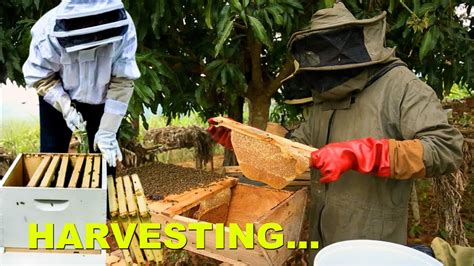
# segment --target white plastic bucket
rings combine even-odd
[[[411,265],[415,266],[442,266],[442,263],[431,257],[417,250],[401,245],[388,242],[372,240],[349,240],[332,244],[319,251],[315,258],[314,263],[315,266],[332,266],[347,265],[358,266],[356,265],[373,266],[387,265],[394,266],[407,266]]]

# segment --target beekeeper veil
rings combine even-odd
[[[114,42],[120,41],[127,31],[128,27],[127,15],[122,2],[119,0],[63,0],[57,8],[55,28],[52,35],[56,37],[61,46],[65,48],[67,52],[71,52],[90,48]]]
[[[334,7],[320,10],[313,15],[309,27],[294,33],[289,40],[288,47],[295,60],[295,71],[284,83],[284,89],[289,90],[297,88],[301,90],[308,86],[319,93],[326,91],[355,77],[367,66],[389,62],[395,60],[395,48],[384,48],[386,23],[385,19],[386,13],[384,12],[373,18],[357,20],[342,3],[336,3]]]

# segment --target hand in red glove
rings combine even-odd
[[[233,149],[231,139],[231,130],[227,128],[220,126],[222,127],[215,126],[218,124],[213,118],[209,118],[211,119],[208,119],[209,126],[207,130],[211,135],[212,139],[226,148],[231,150]]]
[[[329,144],[311,154],[311,166],[320,169],[321,175],[320,183],[326,183],[338,180],[343,173],[349,170],[355,170],[361,173],[373,173],[380,177],[390,177],[389,142],[387,139],[376,140],[372,138],[366,138],[349,141]]]

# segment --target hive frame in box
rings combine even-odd
[[[38,231],[45,230],[42,224],[49,223],[61,224],[66,223],[74,223],[83,243],[85,242],[85,223],[106,223],[107,198],[106,162],[102,157],[101,176],[101,188],[68,188],[46,187],[24,187],[32,176],[38,166],[42,156],[66,156],[66,154],[19,154],[0,183],[0,246],[7,250],[16,249],[17,252],[28,248],[28,224],[33,223],[39,224]],[[54,238],[57,243],[63,226],[54,226]],[[38,248],[44,248],[44,242],[38,240]],[[50,252],[48,256],[57,255]],[[95,249],[101,248],[96,244]],[[75,156],[70,154],[67,156]]]
[[[306,203],[307,189],[303,188],[295,192],[259,187],[238,183],[237,179],[228,177],[224,180],[214,183],[207,187],[193,190],[177,195],[168,196],[163,201],[149,201],[148,205],[150,209],[152,222],[164,225],[170,223],[181,223],[187,228],[190,223],[204,222],[182,215],[197,206],[203,201],[226,189],[232,189],[233,196],[229,205],[228,215],[226,222],[235,222],[239,224],[246,222],[254,223],[255,233],[261,225],[268,222],[278,223],[283,227],[285,243],[289,240],[298,241],[300,236]],[[253,249],[246,249],[240,244],[236,250],[228,248],[229,227],[225,226],[225,249],[215,249],[215,231],[206,232],[206,249],[197,249],[194,245],[196,238],[194,233],[188,230],[184,233],[189,243],[183,249],[235,265],[280,265],[284,263],[293,251],[287,249],[285,245],[281,248],[276,250],[266,250],[258,245]],[[254,201],[258,199],[259,205],[239,204],[237,203],[244,198]],[[237,216],[244,214],[251,214],[253,209],[253,214],[239,220]],[[161,238],[166,239],[166,235],[161,231]],[[268,211],[259,214],[259,209]],[[248,219],[256,219],[249,222]],[[264,201],[268,199],[268,204]]]

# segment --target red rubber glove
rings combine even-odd
[[[210,134],[212,138],[216,143],[220,144],[226,148],[232,150],[233,148],[231,140],[231,133],[230,135],[231,130],[227,128],[221,126],[221,127],[216,126],[217,122],[212,118],[211,118],[209,119],[208,120],[209,126],[207,130]]]
[[[320,183],[326,183],[338,180],[343,173],[351,169],[363,173],[373,173],[380,177],[390,177],[389,142],[387,139],[376,140],[372,138],[364,138],[355,140],[333,143],[327,145],[311,154],[311,166],[320,170],[321,174]]]

